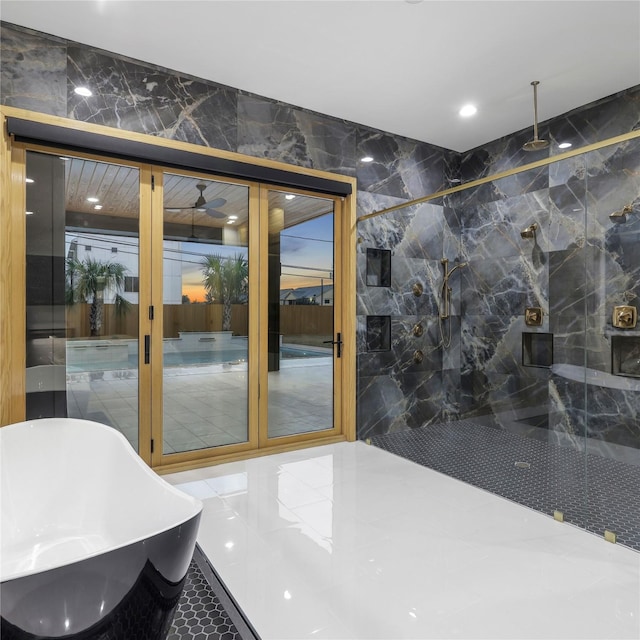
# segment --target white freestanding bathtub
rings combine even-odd
[[[52,417],[0,427],[0,514],[1,518],[0,577],[0,636],[4,640],[43,638],[65,638],[138,640],[166,638],[194,550],[202,503],[174,488],[147,467],[120,433],[110,427],[85,420]]]

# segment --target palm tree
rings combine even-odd
[[[203,282],[206,292],[206,301],[210,303],[215,301],[223,304],[223,312],[222,331],[231,331],[231,304],[245,301],[248,290],[248,263],[242,254],[236,254],[232,257],[224,257],[218,254],[213,254],[203,258],[202,262]]]
[[[123,316],[130,310],[131,304],[119,294],[124,290],[126,267],[120,263],[108,261],[97,260],[90,258],[80,261],[73,256],[66,259],[66,303],[70,305],[80,302],[90,303],[89,321],[91,337],[100,335],[103,322],[104,289],[115,289],[116,293],[114,303],[117,316]]]

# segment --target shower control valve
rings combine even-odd
[[[543,312],[542,308],[538,307],[530,307],[525,309],[525,324],[528,326],[542,326],[543,322]]]
[[[625,305],[618,306],[615,306],[613,312],[612,323],[614,327],[625,329],[631,329],[636,327],[637,321],[637,310],[635,306]]]

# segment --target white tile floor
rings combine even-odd
[[[325,446],[164,476],[167,480],[205,501],[198,542],[263,640],[321,638],[362,639],[445,638],[574,639],[601,638],[640,638],[640,554],[570,526],[358,441]]]

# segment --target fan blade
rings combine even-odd
[[[222,206],[226,204],[226,199],[220,197],[212,200],[201,205],[199,208],[210,209],[215,209]]]
[[[222,212],[218,211],[214,209],[207,209],[206,212],[210,217],[218,219],[223,219],[227,218],[227,215]]]

